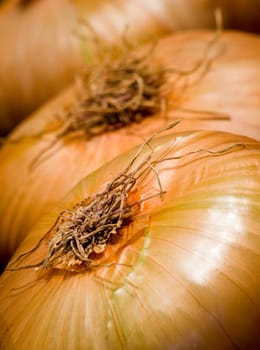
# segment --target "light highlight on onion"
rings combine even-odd
[[[1,325],[0,334],[4,348],[35,349],[111,349],[163,349],[168,348],[189,349],[195,346],[199,349],[233,349],[250,350],[259,348],[260,305],[259,301],[260,285],[260,232],[260,180],[259,176],[260,156],[260,144],[249,139],[229,134],[202,131],[184,133],[166,136],[151,142],[151,147],[146,146],[133,165],[134,169],[152,152],[153,167],[146,177],[137,181],[136,188],[141,198],[158,193],[159,186],[158,177],[165,193],[162,199],[158,195],[145,201],[131,223],[121,231],[122,236],[117,243],[107,246],[105,255],[96,262],[105,265],[79,273],[70,273],[63,270],[26,269],[18,271],[5,271],[0,280],[0,305]],[[45,257],[47,247],[45,243],[18,263],[14,263],[19,255],[31,249],[53,224],[61,210],[70,208],[83,199],[98,192],[128,165],[137,149],[117,158],[90,175],[76,186],[74,190],[42,219],[22,243],[11,262],[9,268],[36,263]]]

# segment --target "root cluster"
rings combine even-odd
[[[82,75],[80,79],[81,93],[81,99],[71,109],[65,117],[63,135],[72,132],[83,130],[88,139],[100,134],[127,126],[134,122],[140,122],[145,118],[160,112],[162,103],[161,88],[166,80],[164,71],[155,72],[149,65],[146,58],[137,58],[129,54],[128,58],[124,57],[114,62],[104,63],[99,67]]]
[[[120,176],[107,185],[104,191],[98,193],[91,198],[86,199],[70,210],[67,210],[60,215],[58,221],[55,225],[55,230],[54,234],[48,243],[48,253],[43,263],[43,268],[54,267],[64,267],[69,268],[70,266],[81,265],[88,267],[92,265],[95,255],[103,253],[108,243],[117,235],[120,228],[133,217],[137,203],[132,205],[128,203],[128,195],[135,183],[135,178],[124,174]]]

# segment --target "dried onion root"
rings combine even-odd
[[[217,156],[229,152],[238,147],[246,147],[246,143],[235,143],[220,150],[212,150],[201,148],[193,150],[178,156],[167,156],[168,149],[161,157],[153,159],[154,152],[150,143],[156,135],[175,126],[179,121],[171,124],[166,128],[159,130],[145,141],[138,149],[136,153],[125,169],[110,182],[106,186],[104,190],[86,198],[71,208],[63,211],[59,214],[54,224],[51,228],[38,242],[32,249],[19,255],[12,265],[16,263],[32,253],[39,248],[43,241],[47,241],[47,252],[43,260],[35,264],[9,267],[5,270],[14,271],[24,269],[41,267],[45,269],[52,268],[60,269],[70,271],[82,271],[91,269],[102,265],[95,263],[95,259],[101,254],[103,254],[107,246],[116,243],[121,235],[121,229],[129,224],[135,217],[141,213],[141,203],[147,201],[156,196],[160,196],[163,203],[165,191],[158,172],[156,166],[163,162],[176,160],[197,153],[205,153],[209,156]],[[141,199],[136,200],[136,193],[140,193],[142,184],[149,174],[156,177],[158,188],[154,190],[154,194],[145,197]],[[149,148],[148,155],[140,162],[139,158],[145,147]],[[108,265],[109,266],[116,264],[116,262]]]
[[[130,55],[129,58],[123,58],[113,63],[104,64],[101,68],[94,69],[92,73],[89,72],[81,76],[81,82],[83,93],[83,98],[65,115],[64,120],[65,130],[63,130],[61,136],[65,135],[72,132],[83,130],[87,139],[106,132],[115,130],[128,125],[134,122],[139,122],[143,119],[159,112],[162,98],[160,92],[160,88],[165,84],[165,73],[162,71],[155,72],[149,65],[146,58],[137,58]]]

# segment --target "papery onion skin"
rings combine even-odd
[[[7,144],[0,150],[0,188],[2,189],[0,207],[0,255],[3,261],[7,261],[28,231],[50,204],[54,203],[61,198],[83,177],[120,153],[137,144],[145,135],[149,135],[155,130],[166,125],[172,120],[180,119],[181,123],[176,126],[175,130],[206,129],[227,130],[234,133],[239,133],[260,139],[260,87],[259,83],[260,77],[260,39],[252,35],[231,32],[223,34],[222,38],[216,46],[217,52],[219,48],[225,47],[225,52],[217,57],[207,73],[194,84],[183,90],[176,87],[174,83],[168,82],[166,87],[172,94],[170,101],[169,119],[165,119],[164,115],[148,119],[140,124],[134,125],[131,129],[126,128],[98,136],[86,142],[84,136],[69,140],[62,140],[50,152],[49,157],[31,172],[30,165],[33,159],[42,153],[52,136],[38,137],[32,137],[45,130],[55,131],[57,113],[63,113],[63,108],[72,104],[77,95],[75,86],[69,88],[59,96],[36,113],[15,130],[9,139],[13,140],[21,138],[21,142]],[[192,31],[184,33],[180,33],[159,42],[154,52],[154,58],[149,62],[157,67],[173,67],[183,70],[192,68],[202,57],[202,52],[209,41],[214,36],[214,32]],[[214,121],[205,120],[204,110],[213,112],[205,117],[214,118],[214,111],[231,117],[230,121],[220,120]],[[188,114],[176,109],[187,108],[195,111]],[[19,173],[18,177],[15,168]]]
[[[126,232],[125,238],[108,249],[105,263],[131,264],[98,268],[84,273],[75,274],[64,271],[27,269],[18,271],[5,271],[0,280],[0,310],[1,324],[0,333],[3,349],[104,349],[149,349],[153,350],[171,348],[182,350],[194,347],[198,349],[224,349],[257,350],[260,345],[260,229],[260,180],[259,176],[260,158],[260,144],[244,137],[230,134],[201,131],[166,136],[150,142],[156,159],[164,154],[168,157],[181,155],[200,148],[221,152],[217,155],[199,152],[180,159],[162,162],[158,169],[162,187],[166,192],[162,201],[157,197],[147,201]],[[43,218],[26,238],[14,256],[9,267],[17,266],[13,263],[18,255],[32,248],[35,244],[52,225],[60,211],[99,191],[129,163],[136,151],[133,150],[117,158],[82,180],[73,191]],[[151,180],[136,184],[142,197],[149,195],[158,188],[158,178],[151,172]],[[36,263],[43,258],[47,248],[42,246],[17,265]],[[147,146],[138,159],[139,164],[151,150]]]
[[[18,1],[5,1],[0,9],[0,47],[2,53],[0,59],[0,78],[2,90],[0,96],[0,132],[7,132],[15,125],[38,106],[56,93],[67,83],[71,81],[84,61],[88,61],[95,51],[90,44],[89,34],[86,44],[75,35],[86,31],[79,18],[85,17],[103,43],[116,44],[122,39],[127,28],[127,36],[135,42],[143,42],[148,38],[155,37],[174,30],[197,28],[215,28],[214,10],[218,7],[223,9],[224,28],[237,28],[243,30],[259,30],[259,0],[246,1],[236,0],[231,1],[211,0],[194,1],[190,0],[177,1],[171,0],[142,1],[138,0],[117,0],[95,1],[44,0],[24,2]]]

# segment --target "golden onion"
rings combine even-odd
[[[0,312],[1,322],[0,335],[3,349],[40,349],[161,349],[174,348],[182,350],[195,347],[199,349],[230,349],[251,350],[260,348],[260,200],[260,147],[260,143],[242,136],[210,131],[199,131],[168,135],[148,142],[141,148],[136,148],[118,157],[84,179],[53,209],[39,222],[19,247],[7,269],[0,278]],[[46,270],[38,262],[46,258],[50,241],[46,233],[52,227],[61,212],[75,209],[76,204],[87,198],[90,205],[98,192],[101,201],[108,188],[120,173],[125,180],[136,179],[134,186],[125,199],[130,207],[136,204],[136,210],[116,231],[117,239],[107,242],[105,250],[91,257],[91,262],[97,266],[87,265],[79,272],[71,271],[68,260],[66,266],[46,266]],[[35,249],[36,242],[45,237],[44,241]],[[124,211],[125,204],[119,207]],[[37,264],[38,268],[28,267]],[[103,211],[100,220],[105,217]],[[147,171],[141,175],[142,169]]]
[[[50,204],[54,203],[65,195],[80,179],[117,155],[140,142],[144,136],[159,128],[168,124],[170,120],[180,119],[181,123],[176,126],[176,131],[194,129],[213,129],[242,134],[260,139],[260,87],[259,83],[260,75],[260,40],[257,36],[232,32],[223,33],[220,40],[209,50],[214,58],[210,67],[201,75],[201,69],[195,70],[194,74],[180,75],[171,73],[163,88],[168,100],[168,110],[165,117],[165,113],[149,118],[138,124],[102,134],[88,140],[81,134],[71,137],[60,138],[52,147],[49,146],[59,132],[59,116],[67,117],[67,110],[78,103],[78,91],[76,86],[71,87],[28,119],[15,130],[0,151],[0,186],[1,190],[0,213],[0,251],[1,259],[7,261],[28,231]],[[201,31],[195,32],[191,31],[174,35],[159,42],[152,53],[148,55],[149,67],[154,67],[155,71],[174,67],[179,71],[189,70],[201,61],[209,62],[209,58],[205,58],[205,49],[215,33]],[[229,116],[231,120],[218,120],[222,116]],[[39,157],[38,165],[32,168],[32,163]]]

